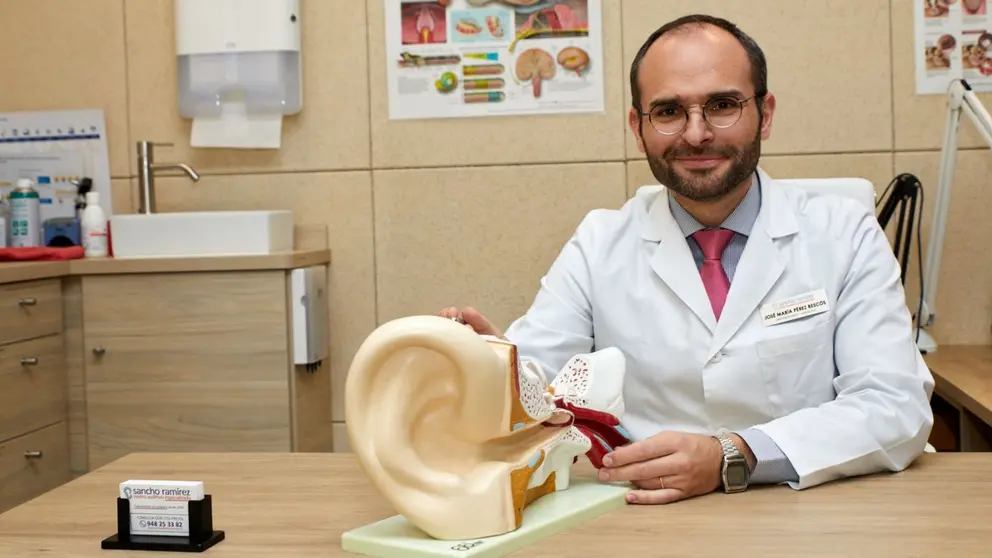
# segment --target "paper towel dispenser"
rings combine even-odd
[[[282,117],[298,113],[303,106],[300,4],[300,0],[174,0],[178,65],[178,101],[180,115],[194,119],[191,144],[196,147],[279,148]]]

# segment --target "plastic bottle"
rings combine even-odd
[[[99,193],[94,191],[86,192],[86,206],[82,213],[81,226],[82,244],[84,248],[85,257],[104,257],[108,255],[108,225],[105,213],[99,204]]]
[[[11,236],[10,245],[14,247],[33,247],[41,245],[40,195],[34,188],[31,180],[23,178],[17,180],[17,187],[10,193],[11,211]]]

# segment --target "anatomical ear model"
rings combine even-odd
[[[435,316],[415,316],[393,320],[376,329],[363,343],[353,361],[346,383],[346,423],[352,448],[369,479],[401,515],[432,538],[446,540],[466,540],[503,534],[521,527],[524,508],[537,499],[568,488],[570,468],[583,453],[599,469],[604,454],[631,441],[619,423],[624,410],[622,391],[626,360],[620,351],[612,347],[572,358],[549,385],[542,370],[532,364],[519,364],[516,345],[502,339],[479,335],[455,321]]]

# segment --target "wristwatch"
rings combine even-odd
[[[749,483],[750,470],[745,457],[737,448],[729,436],[730,432],[726,430],[720,430],[716,436],[720,443],[724,454],[721,473],[722,485],[726,493],[735,493],[745,491]]]

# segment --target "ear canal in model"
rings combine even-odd
[[[366,475],[397,512],[434,539],[461,540],[507,533],[519,527],[522,508],[543,493],[554,490],[545,477],[532,478],[554,442],[572,431],[573,413],[556,407],[542,377],[529,383],[520,381],[515,345],[476,334],[464,325],[436,316],[412,316],[391,321],[377,328],[360,347],[349,370],[345,389],[346,425],[352,447]],[[543,491],[531,489],[535,483],[545,487]]]

